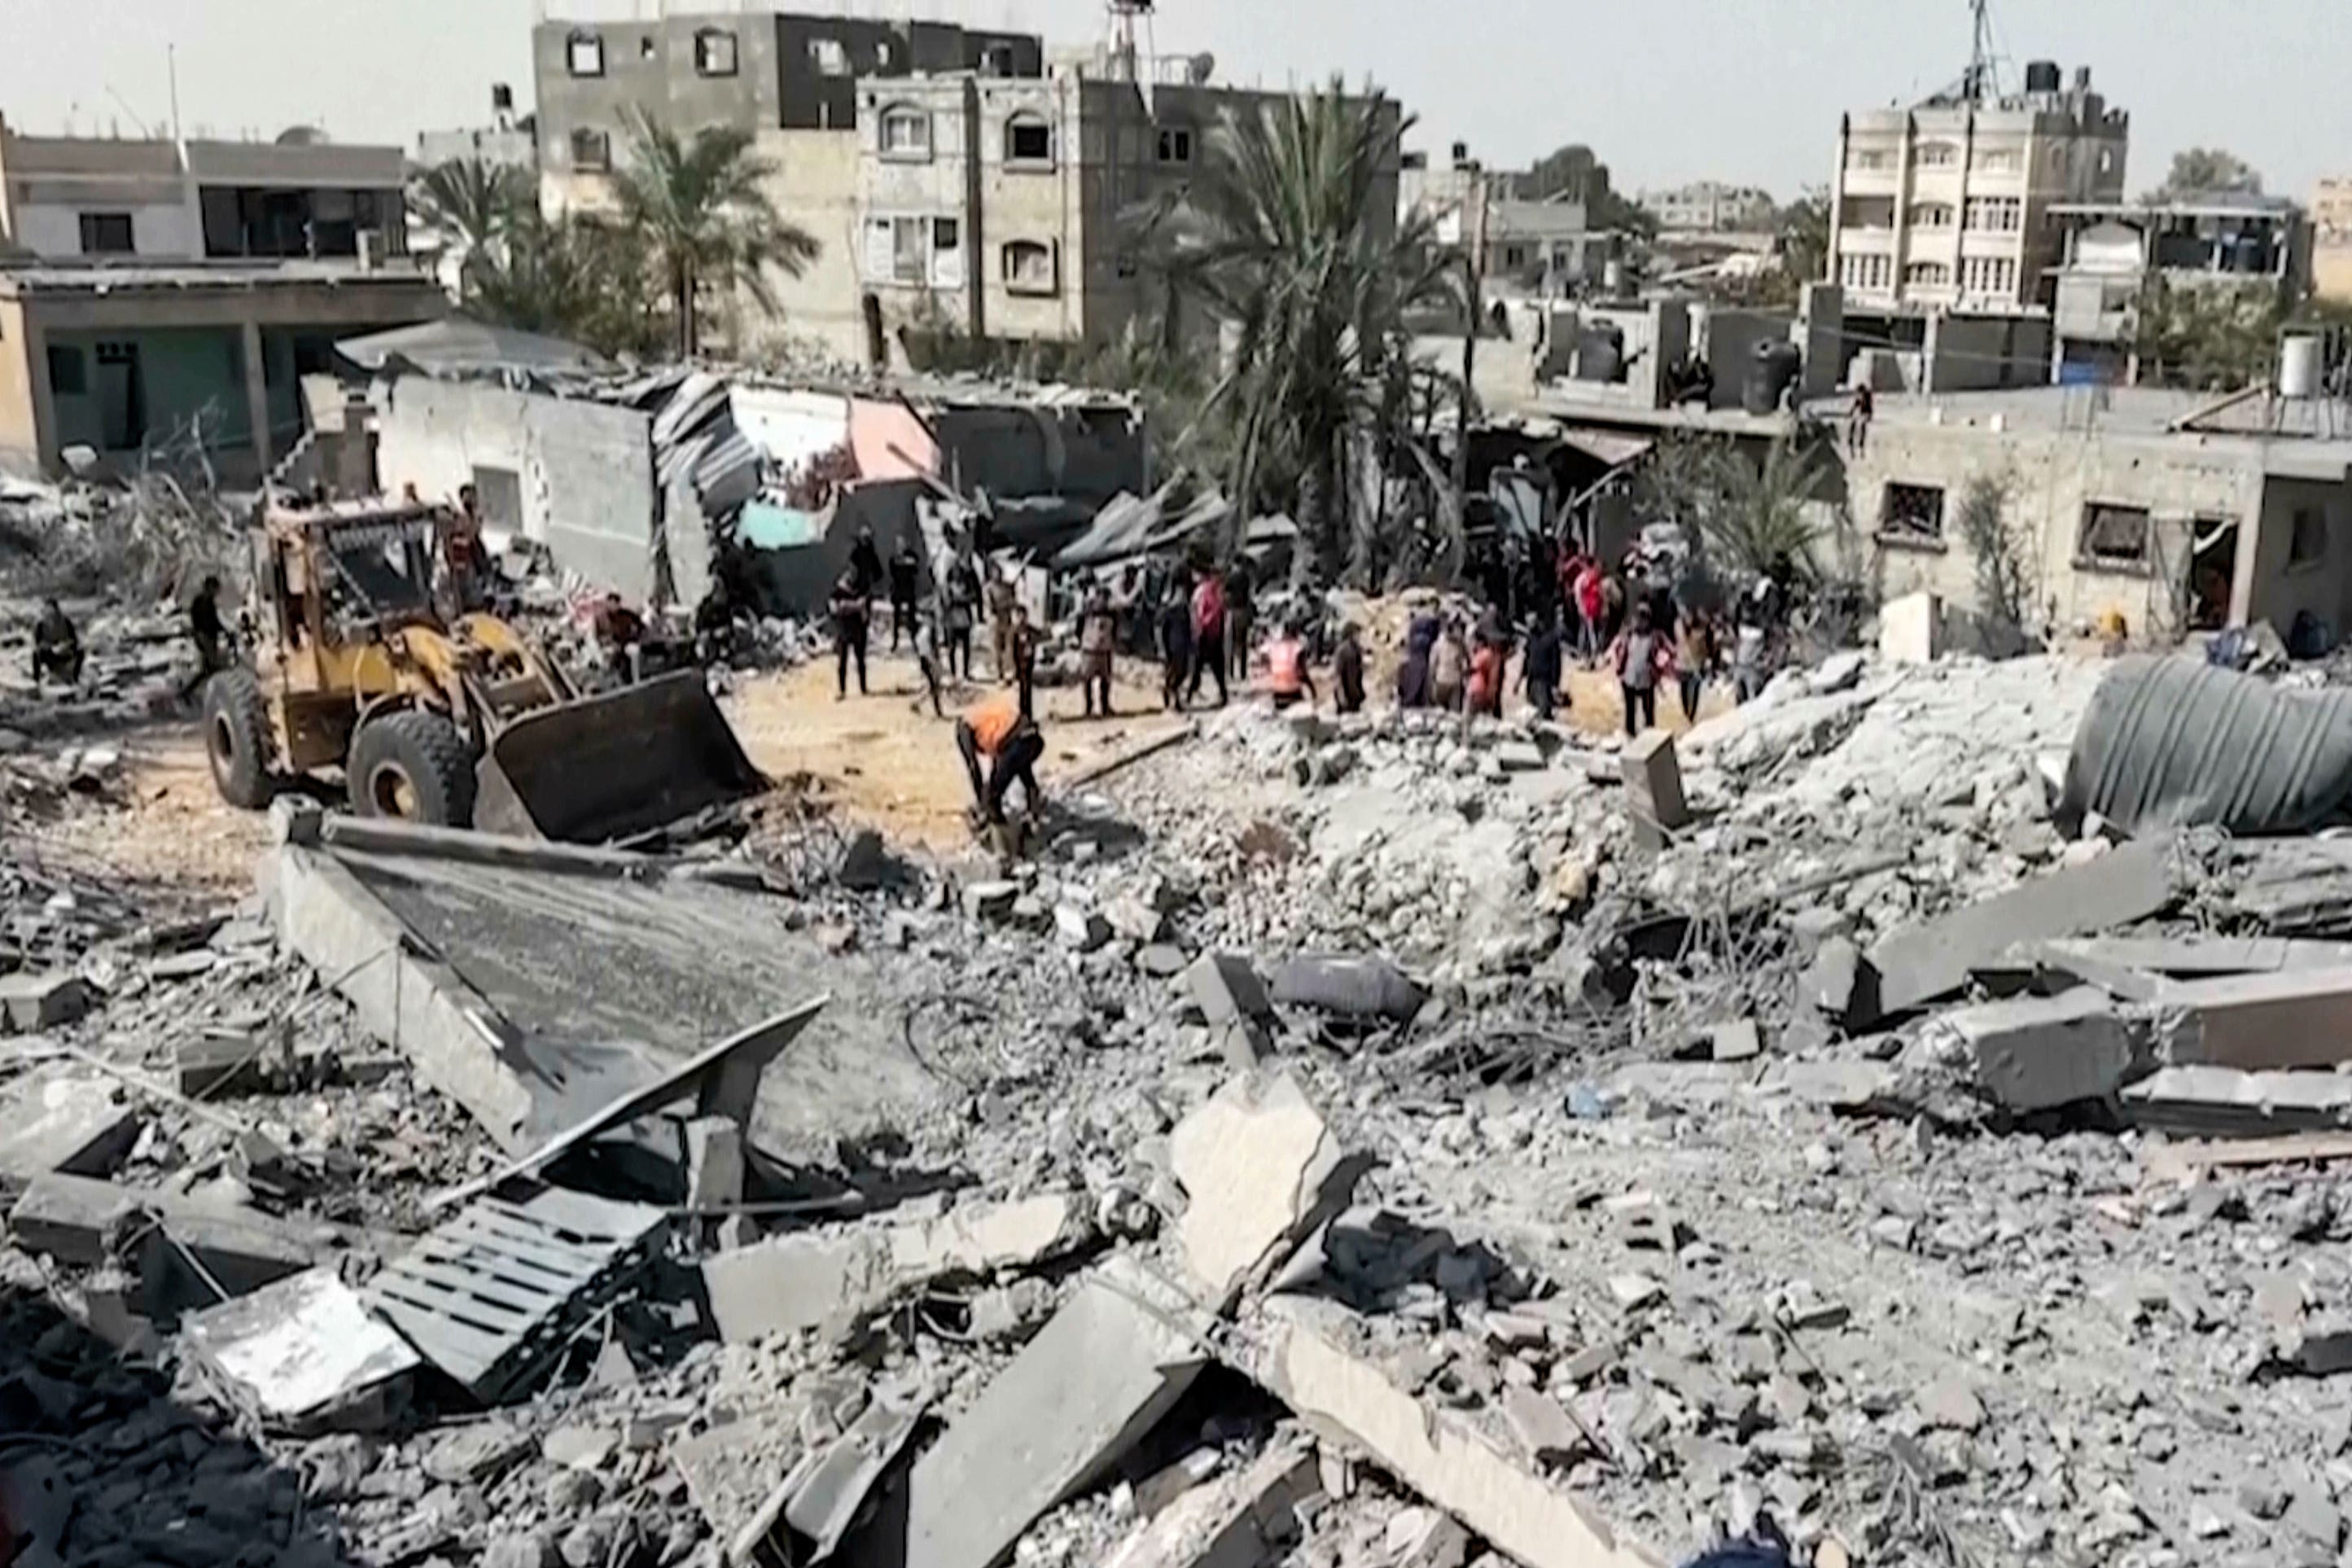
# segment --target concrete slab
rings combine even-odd
[[[1257,1568],[1278,1560],[1303,1532],[1297,1510],[1302,1502],[1321,1493],[1318,1468],[1314,1453],[1303,1443],[1278,1444],[1249,1467],[1188,1491],[1132,1532],[1108,1558],[1108,1568]]]
[[[1939,596],[1923,590],[1892,600],[1880,607],[1878,649],[1881,658],[1895,664],[1930,664],[1943,653],[1943,611]]]
[[[763,1076],[747,1132],[754,1148],[786,1160],[828,1161],[842,1140],[914,1120],[943,1102],[949,1089],[920,1063],[902,1035],[905,1005],[869,955],[828,955],[809,933],[787,927],[788,901],[640,860],[636,876],[615,876],[597,866],[482,864],[428,854],[289,845],[276,850],[268,876],[285,940],[355,1004],[363,1028],[409,1055],[425,1080],[465,1107],[509,1155],[518,1155],[723,1041],[828,990],[835,1003]],[[674,1166],[677,1142],[640,1134],[645,1157]]]
[[[783,1508],[783,1519],[804,1546],[793,1561],[819,1563],[833,1556],[874,1488],[898,1458],[929,1409],[929,1396],[919,1392],[901,1394],[877,1390],[860,1416],[801,1478]]]
[[[779,1334],[840,1330],[886,1307],[900,1292],[943,1275],[988,1275],[1001,1269],[1033,1266],[1066,1251],[1086,1234],[1086,1208],[1075,1194],[1047,1194],[1003,1205],[968,1205],[938,1218],[777,1237],[707,1258],[701,1267],[705,1288],[720,1336],[734,1343]]]
[[[340,1248],[341,1239],[332,1228],[277,1219],[253,1210],[217,1206],[180,1194],[52,1173],[31,1181],[9,1215],[9,1231],[18,1246],[74,1264],[94,1265],[106,1262],[118,1237],[130,1237],[134,1216],[151,1215],[159,1225],[146,1235],[141,1263],[163,1261],[172,1247],[164,1235],[191,1252],[231,1295],[242,1294],[327,1260]]]
[[[22,1084],[0,1106],[0,1172],[23,1179],[51,1172],[100,1178],[110,1173],[136,1141],[142,1122],[139,1110],[120,1080],[94,1074],[56,1073],[34,1077]]]
[[[2022,997],[1961,1009],[1945,1016],[1941,1022],[1957,1033],[1974,1057],[1980,1083],[2003,1105],[2017,1111],[2034,1111],[2084,1100],[2107,1099],[2119,1089],[2133,1061],[2129,1031],[2111,999],[2099,989],[2083,985],[2053,997]]]
[[[2081,957],[2113,965],[2180,978],[2205,978],[2239,973],[2352,967],[2352,943],[2262,937],[2104,937],[2063,939],[2044,944],[2042,952],[2055,960]]]
[[[78,1018],[88,1010],[90,998],[89,984],[79,976],[71,973],[21,972],[0,977],[0,1025],[18,1032],[31,1032],[60,1026]]]
[[[2335,1071],[2300,1070],[2252,1072],[2212,1065],[2167,1068],[2121,1090],[2122,1102],[2135,1125],[2177,1132],[2254,1137],[2290,1131],[2314,1131],[2352,1127],[2352,1079]]]
[[[2177,1064],[2212,1064],[2249,1069],[2334,1066],[2352,1059],[2352,966],[2231,976],[2168,984],[2158,998],[2163,1012],[2159,1028],[2160,1047],[2167,1059]]]
[[[1688,826],[1692,819],[1685,800],[1674,737],[1666,731],[1653,729],[1627,743],[1622,761],[1628,812],[1633,817],[1637,842],[1653,850],[1663,847],[1668,835]]]
[[[1185,981],[1194,1000],[1213,1027],[1244,1018],[1270,1017],[1273,1008],[1263,982],[1247,958],[1229,953],[1210,952],[1202,954],[1186,972]]]
[[[1959,991],[1978,964],[1991,963],[2017,945],[2103,931],[2155,916],[2170,904],[2175,895],[2172,840],[2159,837],[2123,846],[2083,866],[2036,879],[1932,921],[1895,931],[1874,945],[1869,955],[1878,978],[1874,1016],[1905,1012]],[[1855,1026],[1867,1025],[1873,1017],[1854,1017]]]
[[[1248,1073],[1234,1079],[1178,1124],[1170,1140],[1171,1167],[1190,1198],[1178,1227],[1189,1273],[1202,1300],[1223,1310],[1256,1270],[1277,1260],[1325,1218],[1345,1205],[1360,1167],[1350,1167],[1342,1149],[1297,1081],[1287,1074]]]
[[[305,1435],[327,1430],[377,1430],[398,1414],[420,1359],[403,1339],[369,1313],[358,1294],[344,1285],[331,1267],[299,1273],[236,1300],[190,1316],[181,1323],[179,1344],[205,1366],[234,1403],[268,1426]]]
[[[995,1568],[1038,1516],[1097,1479],[1165,1415],[1206,1363],[1209,1322],[1180,1288],[1123,1256],[1101,1267],[914,1466],[908,1479],[902,1568]],[[865,1561],[853,1538],[850,1556]]]
[[[1352,1314],[1335,1303],[1286,1297],[1271,1304],[1269,1360],[1262,1378],[1302,1417],[1342,1429],[1398,1479],[1528,1568],[1655,1568],[1657,1559],[1616,1539],[1610,1528],[1571,1496],[1506,1455],[1462,1415],[1425,1405],[1381,1368],[1347,1348]]]

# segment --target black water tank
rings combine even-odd
[[[1801,367],[1801,353],[1795,343],[1784,341],[1767,341],[1757,344],[1742,394],[1743,411],[1755,415],[1769,415],[1779,408],[1782,395],[1797,377]]]
[[[2035,60],[2027,62],[2025,69],[2025,88],[2028,92],[2057,92],[2061,87],[2061,70],[2057,62],[2049,60]]]

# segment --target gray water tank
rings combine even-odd
[[[2062,80],[2061,68],[2057,62],[2050,60],[2035,60],[2028,62],[2025,68],[2025,89],[2029,92],[2058,92]]]
[[[1776,411],[1786,390],[1796,379],[1801,368],[1801,353],[1795,343],[1784,341],[1767,341],[1757,344],[1742,392],[1742,407],[1748,414],[1766,415]]]

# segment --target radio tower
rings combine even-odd
[[[1972,21],[1972,45],[1969,63],[1962,79],[1960,97],[1966,103],[1979,104],[1997,95],[1996,67],[1989,0],[1969,0]]]
[[[1132,81],[1139,80],[1139,58],[1137,34],[1138,19],[1150,16],[1154,9],[1154,0],[1107,0],[1112,21],[1112,58],[1114,78]]]

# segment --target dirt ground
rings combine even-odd
[[[232,807],[221,799],[215,788],[195,721],[153,726],[102,742],[123,752],[115,805],[73,805],[48,820],[33,823],[21,837],[43,859],[75,871],[107,874],[146,884],[220,890],[240,896],[252,889],[255,862],[268,838],[266,816]]]

